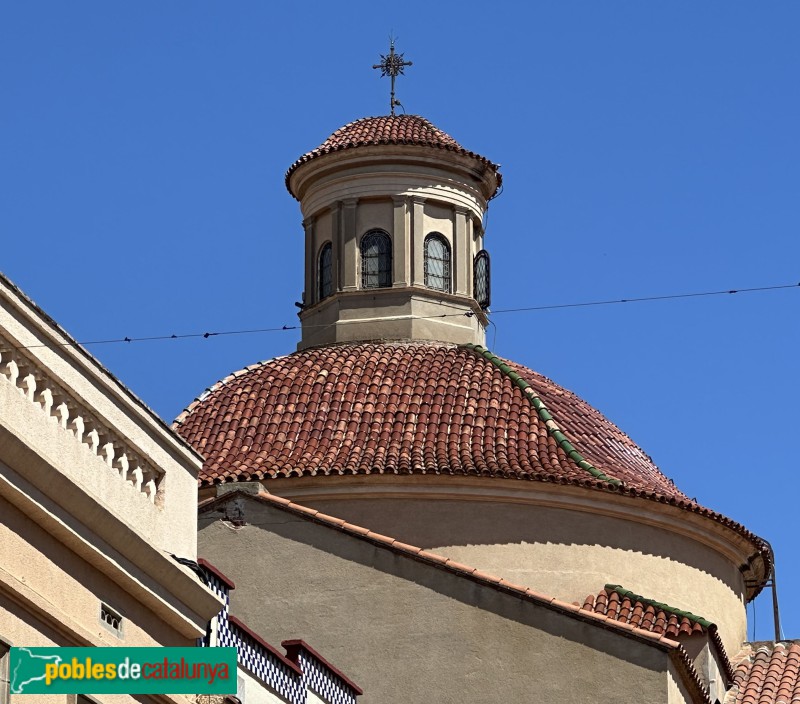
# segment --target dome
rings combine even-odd
[[[229,482],[278,480],[289,477],[329,477],[331,482],[344,475],[406,475],[467,476],[548,482],[610,492],[668,504],[718,521],[748,539],[769,564],[771,552],[765,542],[737,523],[696,503],[681,492],[628,436],[589,404],[544,376],[515,363],[504,361],[480,346],[419,343],[361,343],[311,348],[245,368],[227,377],[206,391],[176,419],[175,428],[206,460],[199,478],[201,488]]]
[[[327,154],[362,147],[382,145],[408,145],[440,149],[449,151],[475,159],[485,167],[495,172],[498,189],[501,183],[501,176],[498,171],[499,166],[482,156],[464,148],[452,137],[435,126],[425,118],[415,115],[387,115],[389,116],[366,117],[347,124],[335,131],[318,147],[300,157],[288,170],[285,177],[288,190],[295,196],[290,185],[290,177],[296,169],[303,164]]]

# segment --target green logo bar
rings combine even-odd
[[[237,689],[237,654],[235,648],[177,647],[69,647],[36,648],[12,647],[10,651],[9,674],[11,694],[235,694]]]

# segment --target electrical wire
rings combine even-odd
[[[490,315],[557,310],[563,309],[673,300],[792,289],[800,289],[800,283],[744,288],[648,296],[569,303],[510,308],[487,311]],[[327,328],[337,323],[321,325],[285,325],[278,327],[271,327],[175,334],[168,334],[138,337],[128,336],[117,338],[80,341],[68,341],[59,344],[62,346],[85,346],[198,338],[207,339],[214,337],[293,331],[302,329]],[[469,311],[456,313],[447,313],[425,316],[398,316],[381,318],[382,321],[435,319],[451,317],[472,317],[475,313]],[[18,347],[17,349],[30,349],[50,346],[45,344]]]

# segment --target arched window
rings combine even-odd
[[[318,298],[320,301],[332,294],[332,244],[329,242],[324,244],[319,254],[318,267]]]
[[[424,282],[426,287],[449,293],[451,288],[451,253],[449,245],[445,238],[437,233],[431,233],[424,240]]]
[[[490,261],[488,252],[482,249],[476,256],[474,262],[474,297],[481,308],[486,310],[490,305],[491,300],[490,293]]]
[[[392,283],[392,246],[390,236],[381,230],[373,230],[363,236],[360,247],[361,255],[362,288],[369,288],[390,287]]]

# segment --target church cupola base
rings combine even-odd
[[[342,292],[331,296],[301,313],[302,337],[297,350],[332,344],[365,341],[427,341],[457,344],[484,344],[488,317],[473,300],[416,287],[375,289],[371,291]]]

